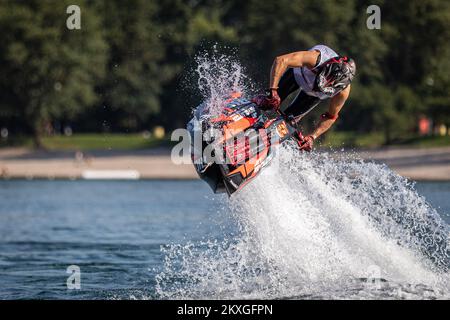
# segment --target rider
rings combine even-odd
[[[281,113],[295,124],[309,112],[319,104],[321,100],[330,99],[329,111],[321,115],[321,120],[313,132],[305,137],[298,133],[298,138],[300,149],[306,151],[312,150],[314,140],[329,129],[337,119],[339,113],[350,93],[351,83],[356,71],[356,66],[354,60],[345,56],[340,56],[328,46],[322,45],[317,45],[306,51],[300,51],[287,54],[276,57],[272,65],[270,81],[270,86],[265,95],[256,97],[254,101],[263,109],[273,109],[278,110],[282,101],[299,88],[301,89],[291,104]]]

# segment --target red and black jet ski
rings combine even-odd
[[[272,116],[267,112],[262,111],[256,104],[238,94],[233,94],[231,98],[225,99],[219,115],[211,115],[205,104],[200,105],[196,110],[192,119],[187,127],[191,135],[191,155],[195,168],[201,179],[208,183],[215,193],[226,193],[230,196],[242,188],[257,176],[261,169],[270,162],[273,154],[273,147],[292,137],[296,133],[296,129],[280,114],[272,111]]]

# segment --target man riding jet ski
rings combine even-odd
[[[326,45],[317,45],[306,51],[300,51],[287,54],[276,57],[272,65],[269,88],[265,95],[261,95],[254,99],[254,102],[264,109],[273,109],[278,110],[282,101],[295,91],[300,90],[293,102],[281,112],[284,116],[293,118],[296,123],[319,104],[323,100],[330,100],[329,108],[327,112],[321,115],[321,120],[313,132],[299,141],[300,150],[311,151],[315,140],[333,125],[350,94],[352,80],[356,72],[356,66],[354,60],[348,57],[339,55]]]
[[[335,121],[350,92],[350,85],[356,70],[354,61],[346,57],[340,57],[331,49],[320,44],[307,51],[301,51],[277,57],[273,63],[269,88],[266,93],[248,101],[237,92],[224,100],[218,115],[212,115],[204,103],[196,109],[193,119],[187,124],[191,135],[191,156],[197,172],[202,179],[207,182],[215,193],[225,192],[230,195],[239,190],[257,176],[261,169],[270,162],[273,152],[273,147],[292,137],[298,142],[301,151],[311,151],[315,139],[329,129]],[[305,137],[296,129],[296,123],[324,99],[330,99],[329,111],[322,114],[320,122],[313,132]],[[284,111],[280,110],[280,104],[290,93],[301,89],[292,103]]]

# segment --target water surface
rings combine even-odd
[[[0,299],[50,299],[159,298],[155,292],[155,277],[161,270],[165,258],[160,249],[164,245],[175,243],[197,242],[206,239],[221,239],[239,231],[225,208],[226,198],[212,195],[205,183],[194,181],[43,181],[10,180],[0,182]],[[417,188],[449,223],[450,203],[450,183],[418,183]],[[69,265],[78,265],[81,271],[81,290],[68,290],[66,284],[67,276],[66,269]]]

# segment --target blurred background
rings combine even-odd
[[[116,0],[102,1],[77,0],[76,4],[81,8],[81,30],[68,30],[66,8],[75,1],[37,0],[18,1],[0,0],[0,25],[2,32],[0,47],[0,114],[1,146],[35,146],[48,148],[91,149],[107,148],[126,149],[152,147],[175,128],[184,127],[192,109],[200,100],[195,87],[188,88],[187,79],[195,77],[192,71],[193,59],[196,53],[217,43],[226,48],[234,48],[250,76],[264,89],[267,84],[271,64],[275,55],[305,49],[319,43],[325,43],[341,54],[354,57],[358,66],[358,73],[349,101],[332,133],[325,138],[329,145],[374,146],[398,144],[432,146],[449,145],[450,105],[449,85],[450,63],[450,7],[447,0],[358,1],[354,0],[323,1],[309,0],[245,1]],[[370,15],[365,11],[372,3],[381,7],[381,29],[367,29],[366,22]],[[107,143],[104,134],[109,134]]]

